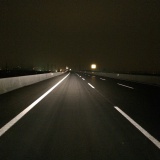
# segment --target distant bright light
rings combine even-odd
[[[66,65],[66,69],[69,69],[68,65],[67,67]]]
[[[96,69],[96,64],[92,64],[91,67],[92,69]]]
[[[70,70],[71,72],[71,69]]]

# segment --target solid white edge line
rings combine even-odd
[[[70,73],[67,75],[61,80],[51,88],[45,93],[30,105],[20,113],[14,118],[5,125],[0,129],[0,137],[8,130],[17,122],[26,114],[37,104],[44,98],[54,89],[68,77]]]
[[[125,113],[118,107],[116,106],[113,107],[119,112],[131,123],[143,134],[153,143],[160,149],[160,142],[156,139],[144,129],[137,123]]]
[[[129,86],[118,83],[117,82],[118,85],[126,87],[131,89],[135,89],[134,88]]]
[[[89,83],[87,84],[93,88],[96,88],[93,86]]]

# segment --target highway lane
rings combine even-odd
[[[27,86],[24,87],[7,93],[0,95],[0,128],[6,124],[7,122],[13,118],[22,111],[33,102],[37,99],[44,93],[48,90],[65,76],[67,74],[63,74],[63,75],[52,78],[38,83]]]
[[[148,85],[137,83],[126,81],[115,79],[105,77],[95,76],[88,76],[88,74],[81,74],[81,76],[85,78],[89,83],[93,84],[98,91],[99,92],[105,96],[114,106],[118,106],[126,113],[142,126],[150,133],[160,141],[160,124],[159,126],[160,120],[160,87]]]
[[[118,112],[117,112],[112,103],[107,100],[107,95],[103,94],[96,89],[91,87],[86,79],[84,80],[75,74],[70,74],[65,80],[41,101],[10,129],[5,134],[0,137],[0,157],[5,160],[16,159],[70,159],[68,160],[77,159],[83,160],[96,159],[131,159],[159,159],[160,155],[160,150],[140,132]],[[50,80],[47,87],[47,81],[32,86],[25,91],[25,87],[23,91],[31,95],[24,99],[25,95],[18,94],[15,98],[23,98],[23,100],[31,98],[32,100],[38,98],[40,93],[39,92],[47,91],[54,84],[67,75],[63,75],[63,76]],[[16,104],[19,99],[11,102],[9,109]],[[33,90],[34,94],[28,92]],[[7,105],[7,100],[3,104]],[[94,84],[90,80],[90,84]],[[3,98],[6,97],[4,93]],[[108,86],[112,85],[107,83]]]

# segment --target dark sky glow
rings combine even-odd
[[[20,65],[25,67],[30,66],[40,66],[48,64],[52,64],[61,66],[81,66],[85,68],[90,67],[90,63],[95,62],[101,68],[105,68],[110,71],[160,71],[160,0],[77,0],[16,0],[12,1],[8,0],[0,0],[0,67],[3,67],[7,62],[9,66],[13,66]]]

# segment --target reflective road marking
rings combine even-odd
[[[107,79],[99,78],[102,80],[106,80]]]
[[[119,108],[116,106],[113,107],[119,112],[131,123],[143,134],[152,142],[160,149],[160,142],[151,135],[144,129],[131,118]]]
[[[118,83],[117,84],[124,87],[126,87],[131,89],[135,89],[132,87],[128,86]]]
[[[89,85],[93,88],[94,88],[96,87],[92,86],[89,82],[88,85]]]

